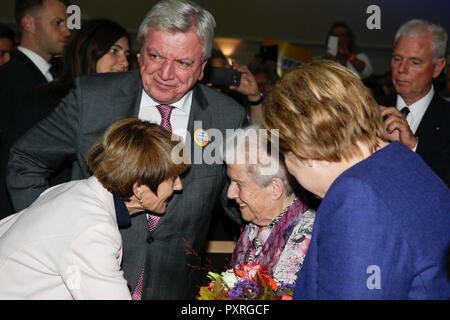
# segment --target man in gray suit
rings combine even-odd
[[[77,79],[75,87],[50,116],[43,120],[26,134],[11,150],[7,183],[16,209],[22,209],[30,204],[48,185],[47,176],[67,159],[73,159],[72,179],[89,177],[86,156],[88,150],[111,123],[129,117],[137,117],[162,124],[164,117],[159,108],[170,106],[171,112],[169,125],[174,133],[180,135],[191,148],[191,166],[182,178],[184,191],[174,195],[168,204],[167,212],[150,232],[146,214],[134,217],[130,228],[122,230],[123,244],[123,270],[131,291],[136,299],[190,299],[195,296],[200,274],[192,265],[199,265],[199,260],[189,252],[201,252],[210,223],[212,211],[216,200],[220,198],[226,205],[226,167],[222,164],[197,164],[193,155],[204,150],[205,139],[199,138],[213,128],[220,130],[225,137],[226,130],[241,127],[246,119],[244,109],[232,99],[198,83],[211,50],[215,20],[209,12],[189,2],[174,0],[158,2],[149,12],[139,28],[138,39],[142,45],[139,61],[141,70],[118,74],[97,74]],[[259,100],[256,84],[246,91],[250,99]],[[239,213],[227,207],[227,213],[239,223]]]

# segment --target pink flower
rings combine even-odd
[[[294,298],[292,296],[288,295],[283,295],[281,299],[282,300],[291,300]]]

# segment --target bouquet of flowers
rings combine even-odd
[[[294,285],[282,283],[277,283],[274,279],[270,278],[265,267],[259,264],[254,265],[244,265],[239,268],[230,269],[220,274],[209,272],[207,277],[212,280],[208,286],[200,287],[198,300],[291,300],[293,295]]]

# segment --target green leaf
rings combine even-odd
[[[212,280],[216,280],[221,277],[219,274],[212,272],[208,272],[207,277]]]
[[[212,294],[209,290],[208,287],[201,287],[200,290],[200,296],[196,299],[199,300],[213,300],[213,298]]]

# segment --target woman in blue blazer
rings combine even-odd
[[[335,63],[327,61],[319,61],[306,66],[300,67],[287,74],[275,87],[263,107],[263,126],[268,129],[278,129],[280,150],[284,153],[288,169],[304,187],[322,199],[315,222],[310,246],[297,282],[294,298],[299,299],[450,299],[450,282],[446,274],[446,252],[450,245],[450,190],[417,154],[397,142],[388,144],[378,106],[368,90],[354,73]]]

